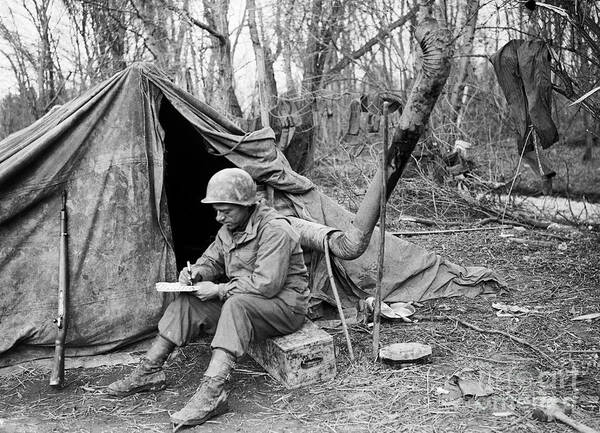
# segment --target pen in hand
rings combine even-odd
[[[189,261],[187,261],[187,270],[189,274],[189,281],[188,285],[193,285],[192,272],[192,270],[191,265]]]

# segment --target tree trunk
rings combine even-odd
[[[56,85],[57,73],[53,57],[51,36],[49,27],[50,25],[48,12],[50,5],[48,0],[34,0],[33,4],[35,8],[36,28],[39,38],[39,43],[38,84],[38,99],[37,114],[41,115],[48,111],[56,98]]]
[[[255,55],[257,82],[259,93],[259,104],[261,121],[262,127],[266,127],[270,126],[269,119],[269,113],[271,108],[273,97],[267,82],[266,73],[266,66],[265,53],[259,37],[256,21],[256,5],[254,0],[247,0],[248,16],[248,27]]]
[[[450,69],[450,61],[453,51],[450,35],[447,30],[439,26],[432,13],[432,7],[428,5],[427,0],[421,0],[417,19],[418,25],[415,36],[420,45],[422,52],[422,63],[421,67],[403,111],[397,128],[394,133],[387,161],[389,176],[387,180],[387,190],[388,198],[393,190],[419,139],[425,129],[434,106],[446,82]]]
[[[158,67],[164,71],[169,75],[177,69],[170,60],[171,56],[171,52],[169,44],[170,39],[166,27],[168,20],[168,8],[157,4],[157,1],[136,0],[132,0],[136,5],[144,30],[144,37],[146,45],[153,56]],[[168,6],[170,0],[165,0]]]
[[[262,44],[264,52],[265,66],[265,78],[267,87],[271,98],[270,103],[271,107],[275,105],[277,101],[278,92],[274,69],[274,64],[281,51],[280,45],[276,46],[275,54],[270,47],[270,42],[265,32],[266,27],[264,22],[263,11],[262,9],[258,9],[258,13],[261,33]]]
[[[303,173],[307,172],[312,168],[314,159],[314,144],[317,138],[318,128],[315,127],[319,116],[317,100],[317,93],[323,83],[323,72],[326,65],[327,53],[331,42],[337,39],[342,23],[341,19],[343,8],[342,0],[332,0],[325,5],[323,0],[313,0],[309,18],[308,33],[304,55],[303,69],[304,73],[301,92],[302,100],[300,109],[302,114],[302,126],[296,129],[296,134],[287,148],[285,154],[294,170]]]
[[[193,89],[193,85],[191,81],[190,70],[188,66],[188,62],[184,59],[188,48],[185,43],[186,39],[186,34],[188,33],[190,26],[188,21],[181,19],[177,27],[174,23],[172,26],[171,47],[171,67],[175,84],[184,88],[189,91]],[[183,0],[181,6],[181,10],[184,15],[189,15],[189,0]]]
[[[323,0],[313,0],[308,28],[308,38],[305,51],[303,66],[304,75],[301,88],[302,104],[301,110],[302,114],[302,122],[301,129],[297,130],[295,136],[286,150],[285,154],[293,169],[300,173],[306,172],[312,168],[314,160],[315,124],[315,118],[318,114],[318,110],[315,92],[318,87],[318,81],[321,77],[317,76],[318,57],[321,53],[319,45],[321,34],[320,20],[323,10]]]
[[[464,4],[464,9],[462,25],[463,28],[461,36],[458,40],[457,46],[460,47],[459,52],[460,57],[458,62],[456,76],[456,81],[452,91],[450,100],[451,110],[450,119],[452,123],[456,123],[463,108],[462,100],[465,99],[465,86],[470,64],[470,56],[472,52],[474,35],[477,22],[479,7],[479,0],[467,0]]]
[[[281,26],[277,26],[276,30],[278,39],[282,42],[283,66],[286,82],[286,94],[290,97],[295,96],[297,93],[295,84],[292,73],[292,52],[291,41],[289,35],[293,15],[291,12],[285,14],[285,23],[283,29]],[[289,10],[293,11],[294,5],[294,1],[292,0]],[[280,8],[280,3],[277,3],[277,7]]]
[[[212,105],[223,108],[221,109],[236,118],[242,118],[242,111],[235,93],[234,77],[232,61],[231,44],[229,36],[229,31],[228,14],[229,4],[228,0],[203,0],[205,18],[209,26],[215,30],[218,36],[212,33],[208,33],[214,45],[213,51],[215,55],[214,59],[216,63],[217,71],[211,70],[209,73],[215,74],[215,93],[212,97]]]
[[[82,75],[81,79],[91,84],[109,77],[126,67],[125,57],[126,49],[126,30],[128,26],[125,10],[127,0],[99,0],[93,3],[83,2],[76,0],[63,0],[70,16],[71,20],[83,43],[87,59],[80,58],[76,60]],[[81,61],[87,61],[87,65],[83,65]],[[83,74],[84,67],[86,72]],[[94,67],[90,67],[93,63]]]

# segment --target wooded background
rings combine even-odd
[[[150,61],[160,66],[178,85],[223,112],[248,131],[268,122],[278,133],[285,126],[298,138],[285,153],[299,172],[309,172],[313,164],[315,146],[334,146],[348,136],[351,101],[359,99],[360,138],[378,131],[382,96],[405,102],[418,66],[418,49],[412,35],[416,26],[416,0],[12,0],[1,6],[0,29],[0,54],[3,58],[2,81],[14,84],[0,100],[0,139],[34,121],[50,110],[136,61]],[[511,135],[506,104],[488,58],[510,39],[540,37],[551,48],[554,97],[553,114],[563,141],[573,146],[582,146],[582,158],[593,159],[593,149],[599,133],[594,124],[600,119],[600,92],[570,107],[570,103],[598,86],[600,77],[600,3],[590,0],[553,0],[538,4],[532,16],[523,0],[435,0],[436,19],[452,32],[454,49],[452,72],[429,123],[428,145],[448,153],[457,138],[477,145],[504,140]]]

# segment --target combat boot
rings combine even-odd
[[[184,407],[179,411],[171,415],[172,422],[176,425],[198,425],[203,423],[209,419],[224,413],[228,411],[228,404],[227,400],[228,394],[223,388],[235,363],[235,357],[228,352],[220,349],[214,349],[210,363],[200,386],[196,392]]]
[[[200,386],[185,406],[180,410],[171,415],[171,421],[176,425],[197,425],[202,424],[209,419],[222,414],[228,411],[228,402],[227,400],[228,394],[224,389],[225,380],[221,378],[216,378],[205,376],[204,377]]]
[[[166,377],[162,367],[167,358],[176,345],[158,334],[151,347],[142,359],[140,364],[125,378],[112,383],[107,388],[107,393],[112,396],[123,397],[136,393],[142,392],[163,390],[166,386]]]

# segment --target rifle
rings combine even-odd
[[[65,341],[68,323],[67,318],[68,311],[67,307],[69,278],[68,272],[67,225],[67,214],[66,201],[67,195],[65,190],[62,194],[62,207],[60,213],[60,236],[59,259],[58,294],[58,314],[54,321],[57,326],[57,333],[55,341],[55,350],[51,375],[49,384],[54,387],[62,388],[64,380],[64,357]]]

